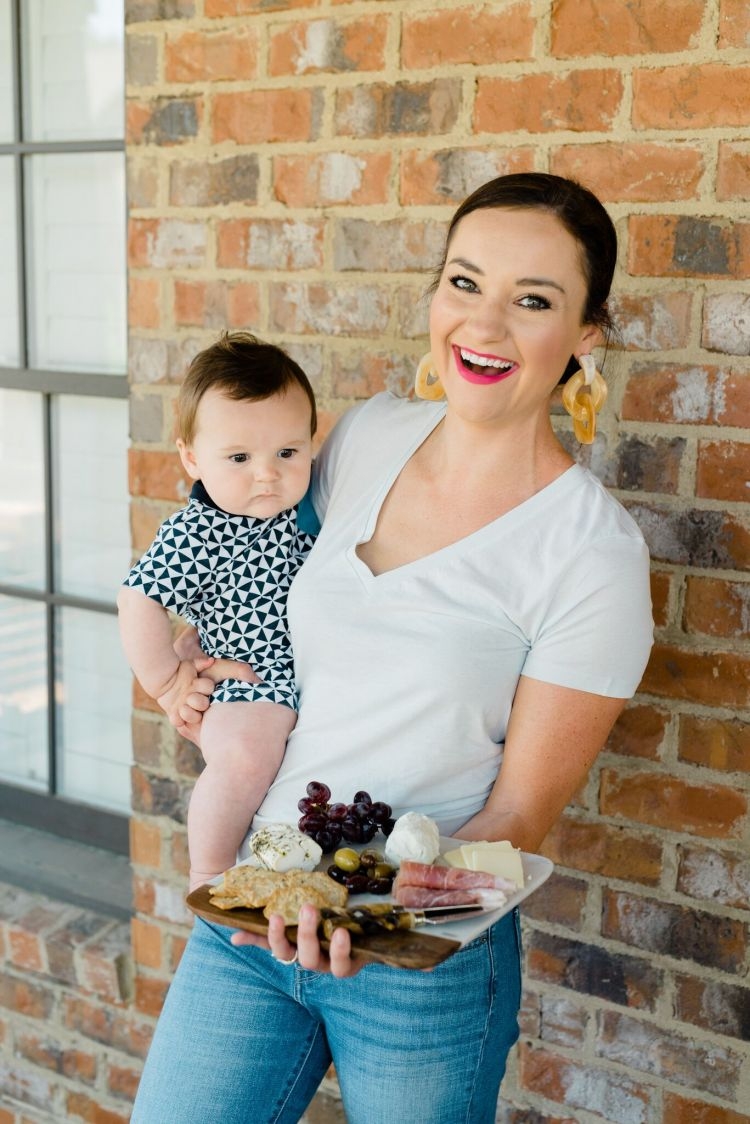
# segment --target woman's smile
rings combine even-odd
[[[478,384],[493,384],[501,381],[511,375],[518,369],[518,365],[513,361],[490,355],[482,354],[466,348],[453,344],[452,349],[457,371],[467,381]]]

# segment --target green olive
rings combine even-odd
[[[360,865],[360,857],[353,848],[339,848],[334,855],[334,863],[342,870],[349,873],[357,871]]]
[[[389,864],[385,862],[380,862],[375,864],[369,872],[370,877],[374,879],[388,879],[392,877],[394,873],[394,868]]]

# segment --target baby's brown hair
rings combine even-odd
[[[313,390],[302,368],[278,346],[261,341],[249,332],[224,332],[217,341],[197,354],[188,369],[178,394],[176,428],[178,437],[187,445],[192,444],[195,434],[195,422],[200,401],[208,389],[217,389],[229,399],[241,401],[259,401],[283,392],[295,382],[305,391],[311,405],[311,435],[315,434],[317,426],[316,404]]]

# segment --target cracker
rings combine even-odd
[[[248,866],[238,866],[224,872],[224,882],[211,890],[211,902],[220,908],[227,909],[239,907],[250,908],[259,908],[265,905],[272,894],[283,881],[285,875]]]

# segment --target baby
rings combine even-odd
[[[167,609],[179,614],[197,629],[202,650],[207,656],[245,662],[255,670],[255,682],[226,677],[217,682],[202,722],[201,747],[206,765],[194,788],[188,814],[191,890],[234,864],[237,849],[282,760],[287,738],[295,724],[297,702],[286,614],[287,593],[292,579],[313,544],[318,525],[306,495],[310,479],[316,410],[313,391],[302,369],[280,349],[244,333],[228,333],[195,357],[179,390],[176,442],[185,472],[195,481],[188,506],[164,521],[152,545],[128,575],[118,597],[121,637],[130,666],[145,691],[169,711],[196,676],[196,665],[175,655]]]

